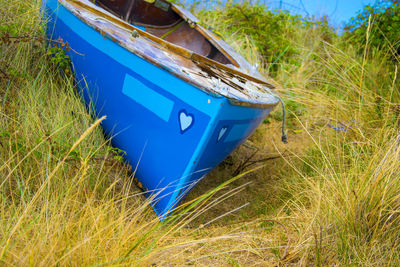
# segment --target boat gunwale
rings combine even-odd
[[[162,50],[167,49],[167,52],[176,54],[189,60],[196,65],[200,62],[213,67],[220,68],[230,73],[244,78],[250,81],[263,85],[270,89],[275,89],[275,86],[267,82],[247,74],[224,65],[218,62],[196,53],[192,51],[164,40],[152,34],[146,32],[118,18],[108,14],[98,9],[92,7],[78,0],[55,0],[59,3],[85,23],[99,32],[102,36],[106,36],[126,49],[134,54],[171,73],[181,79],[216,97],[225,97],[233,105],[265,109],[275,107],[279,102],[277,99],[274,103],[252,102],[257,99],[251,96],[249,100],[230,97],[213,90],[192,79],[190,79],[186,76],[172,70],[165,65],[144,53],[140,53],[140,50],[134,51],[123,43],[117,40],[108,33],[99,27],[95,25],[79,14],[79,9],[77,9],[75,13],[74,10],[69,8],[62,3],[63,1],[82,8],[114,24],[122,30],[130,31],[134,31],[153,42],[150,43]],[[276,98],[274,94],[269,93],[271,96]],[[184,15],[179,13],[180,17]],[[205,36],[208,41],[209,37]]]

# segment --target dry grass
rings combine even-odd
[[[399,101],[398,62],[391,62],[382,51],[366,51],[366,55],[358,56],[352,47],[322,42],[317,31],[299,33],[298,45],[302,49],[297,66],[283,65],[275,80],[289,107],[289,145],[280,144],[280,112],[276,111],[251,138],[251,146],[243,146],[192,191],[180,213],[169,221],[160,223],[139,190],[133,185],[129,168],[119,161],[111,151],[99,128],[75,93],[72,79],[60,73],[50,61],[43,44],[32,41],[0,45],[0,88],[0,173],[1,177],[0,192],[1,235],[0,260],[4,265],[207,265],[261,266],[282,264],[323,265],[399,265],[399,196],[400,186],[398,121],[400,113]],[[0,0],[0,20],[22,34],[40,35],[38,3],[16,0],[8,1]],[[257,62],[257,53],[248,39],[240,39],[235,46],[253,62]],[[249,160],[259,162],[245,167]],[[265,159],[282,154],[280,159]]]

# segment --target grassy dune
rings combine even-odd
[[[394,61],[390,49],[379,50],[368,48],[362,53],[339,38],[327,41],[318,27],[307,29],[301,28],[288,40],[300,52],[294,56],[296,63],[280,63],[279,72],[272,75],[288,107],[289,117],[288,125],[289,145],[280,144],[280,126],[281,112],[277,109],[251,138],[248,144],[238,149],[191,192],[177,216],[166,222],[160,223],[141,192],[133,183],[130,171],[104,138],[98,125],[101,120],[92,118],[76,94],[72,77],[59,69],[47,51],[45,41],[29,38],[0,38],[0,217],[0,262],[5,265],[193,265],[207,265],[260,266],[281,264],[324,265],[400,265],[400,137],[399,133],[400,99],[398,75],[399,61]],[[38,1],[0,0],[0,30],[13,36],[43,36]],[[262,62],[257,49],[250,39],[240,33],[228,34],[215,15],[200,12],[203,20],[225,35],[230,43],[253,63],[260,63],[262,73],[268,75],[268,62]]]

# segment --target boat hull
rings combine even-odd
[[[135,176],[143,187],[158,216],[163,220],[196,183],[224,159],[238,146],[243,143],[264,119],[272,109],[246,107],[232,104],[227,98],[206,92],[136,55],[100,33],[82,21],[56,0],[48,0],[43,2],[49,38],[56,40],[60,38],[73,49],[66,52],[70,58],[79,90],[87,106],[95,111],[96,116],[108,116],[101,124],[107,136],[111,138],[112,145],[126,152],[125,159],[135,172]]]

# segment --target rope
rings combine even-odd
[[[224,37],[222,33],[221,33],[211,26],[201,21],[198,21],[197,24],[210,31],[219,37],[223,40],[224,40]]]
[[[283,101],[280,96],[274,95],[277,99],[278,97],[280,104],[281,102],[283,118],[282,121],[282,135],[281,139],[284,144],[286,144],[288,143],[288,139],[285,128],[286,128],[286,110],[285,105]]]
[[[185,21],[183,21],[181,22],[176,25],[170,30],[160,37],[160,39],[163,39],[179,28]]]

